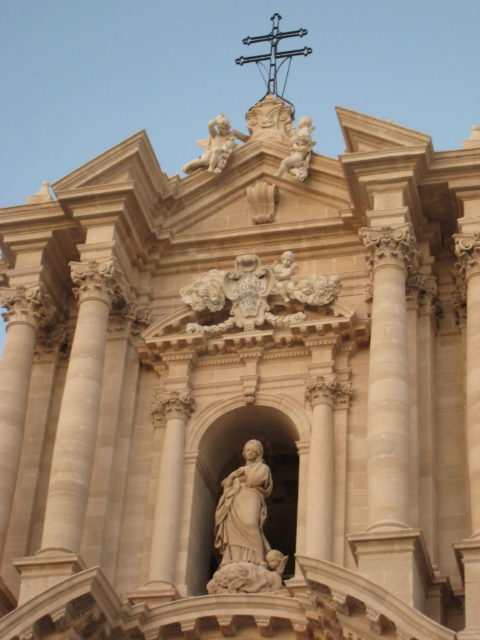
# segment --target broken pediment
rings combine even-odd
[[[342,131],[348,153],[389,149],[393,147],[407,147],[423,145],[423,146],[431,144],[431,138],[427,135],[396,124],[391,121],[380,119],[341,107],[335,107]]]
[[[168,177],[162,172],[148,137],[145,131],[140,131],[75,170],[52,185],[55,192],[60,198],[62,194],[101,186],[115,185],[138,182],[143,188],[155,195],[159,194],[163,199],[169,195],[171,190]]]

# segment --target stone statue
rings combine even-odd
[[[265,500],[271,493],[273,486],[270,470],[263,460],[263,446],[258,440],[250,440],[244,445],[243,454],[245,465],[240,467],[227,476],[222,483],[223,491],[215,513],[215,536],[214,545],[222,555],[221,565],[236,561],[246,561],[259,564],[265,561],[265,553],[271,548],[263,533],[263,526],[267,514]]]
[[[207,585],[207,590],[210,594],[219,593],[251,593],[263,591],[275,591],[282,588],[281,576],[288,558],[279,551],[271,549],[263,531],[263,526],[267,514],[265,498],[269,496],[273,487],[270,469],[263,460],[263,445],[257,440],[250,440],[244,445],[243,454],[245,464],[228,475],[222,483],[223,491],[216,509],[215,519],[214,545],[222,556],[221,565]]]
[[[273,271],[276,283],[275,289],[283,298],[285,302],[289,302],[288,290],[292,285],[291,277],[298,271],[298,267],[294,262],[294,254],[290,251],[286,251],[282,253],[280,261],[274,261],[273,266]]]
[[[311,135],[314,130],[314,127],[311,118],[304,116],[299,121],[299,128],[297,131],[293,126],[290,141],[290,153],[281,163],[276,175],[281,176],[284,172],[288,171],[299,181],[303,181],[307,178],[311,155],[311,150],[316,143],[312,139]]]
[[[241,133],[231,128],[230,122],[228,118],[222,114],[220,114],[208,123],[209,134],[209,138],[200,140],[196,143],[204,149],[203,154],[198,158],[188,163],[182,167],[182,171],[188,174],[202,167],[206,167],[209,172],[216,173],[220,173],[225,166],[229,157],[237,145],[234,138],[245,141],[249,138]]]

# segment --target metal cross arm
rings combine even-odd
[[[303,28],[297,30],[285,32],[279,32],[275,34],[270,33],[266,35],[260,36],[253,36],[255,37],[248,36],[242,40],[242,43],[248,46],[248,45],[256,43],[266,41],[271,41],[273,34],[275,38],[280,39],[291,37],[303,37],[308,34],[308,30]]]
[[[281,40],[292,37],[303,37],[308,34],[308,30],[303,28],[291,31],[281,32],[279,26],[281,18],[280,14],[276,13],[271,18],[273,24],[271,32],[269,34],[257,36],[249,36],[243,39],[243,44],[247,45],[263,42],[270,42],[270,52],[267,54],[262,54],[250,56],[241,56],[235,60],[236,64],[241,65],[254,62],[265,71],[264,79],[267,87],[267,93],[283,98],[285,88],[292,57],[301,55],[308,56],[314,51],[309,47],[285,51],[278,51],[277,48]],[[278,75],[282,66],[287,59],[289,60],[283,91],[280,95],[277,89]],[[268,70],[266,65],[261,63],[268,62]]]
[[[301,55],[305,56],[309,55],[313,52],[312,48],[308,47],[304,47],[303,49],[299,49],[282,52],[276,52],[276,58],[278,59],[296,56]],[[236,64],[242,65],[251,62],[269,61],[271,57],[270,54],[263,54],[265,55],[247,56],[248,57],[241,56],[235,60]]]

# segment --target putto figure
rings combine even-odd
[[[245,142],[249,137],[231,128],[229,119],[224,114],[220,114],[215,118],[208,122],[209,138],[204,139],[197,141],[198,145],[205,149],[203,154],[198,158],[188,163],[182,167],[182,171],[188,174],[202,167],[206,167],[209,172],[216,173],[220,173],[226,165],[228,159],[236,146],[235,138]]]
[[[287,171],[299,181],[304,181],[308,176],[308,172],[311,156],[311,149],[315,146],[316,142],[312,140],[312,134],[315,128],[310,117],[305,116],[299,119],[299,130],[292,127],[290,143],[290,153],[281,163],[276,175],[281,176]]]

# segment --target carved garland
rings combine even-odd
[[[234,327],[249,331],[266,323],[276,327],[287,327],[305,320],[306,315],[302,312],[278,316],[270,312],[268,297],[272,295],[281,296],[285,303],[295,300],[311,306],[324,306],[333,302],[340,292],[341,284],[337,275],[329,276],[315,275],[299,281],[294,281],[293,277],[298,269],[292,251],[284,251],[280,261],[275,261],[271,267],[263,267],[257,254],[244,254],[236,258],[234,271],[228,273],[214,269],[196,277],[192,284],[181,289],[180,294],[184,302],[197,312],[207,309],[211,312],[221,311],[225,307],[227,300],[231,301],[230,317],[215,325],[202,325],[198,323],[190,323],[187,327],[187,332],[203,334],[209,337],[219,335]]]

